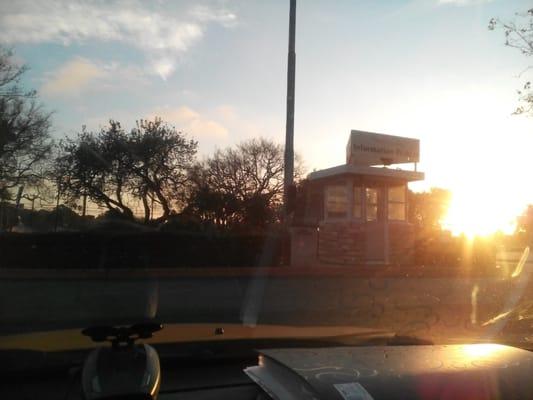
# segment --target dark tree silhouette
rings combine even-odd
[[[38,185],[43,179],[43,164],[49,156],[52,149],[52,142],[49,134],[50,124],[50,114],[43,111],[37,100],[36,91],[26,91],[20,84],[20,79],[27,70],[26,66],[17,66],[13,60],[11,51],[0,47],[0,200],[9,198],[14,187],[25,185]]]
[[[192,179],[194,183],[189,201],[188,211],[195,213],[202,219],[222,225],[244,224],[248,226],[261,227],[278,219],[282,202],[283,186],[284,151],[282,146],[263,138],[249,140],[238,145],[234,148],[216,151],[214,155],[210,157],[196,167]],[[296,174],[296,180],[300,180],[302,173],[302,165],[297,159]]]
[[[489,29],[493,30],[500,28],[504,31],[505,37],[505,45],[517,49],[527,57],[533,56],[533,9],[529,9],[526,13],[516,13],[516,21],[502,21],[496,18],[492,18],[489,22]],[[518,93],[520,104],[514,112],[516,114],[525,114],[533,117],[533,92],[530,80],[526,79]],[[530,65],[519,75],[522,77],[526,73],[531,71],[532,65]]]
[[[31,203],[31,210],[34,211],[35,207],[35,202],[37,201],[40,208],[44,205],[50,205],[54,203],[54,199],[57,195],[47,179],[43,179],[42,181],[27,188],[23,193],[21,197],[27,200]],[[41,172],[41,175],[49,177],[49,171],[45,172]]]
[[[133,212],[125,200],[126,186],[130,180],[130,172],[127,168],[127,162],[125,152],[121,144],[125,141],[125,134],[119,123],[111,120],[109,126],[103,129],[97,134],[83,130],[76,138],[67,138],[59,142],[59,155],[56,159],[54,174],[62,197],[70,204],[75,203],[81,196],[86,196],[97,204],[121,213],[128,217],[133,218]]]
[[[201,221],[211,223],[220,228],[230,227],[239,222],[240,218],[241,203],[234,194],[225,192],[218,191],[205,184],[205,177],[201,178],[197,175],[203,171],[195,171],[194,180],[198,185],[193,190],[189,198],[187,206],[185,210],[185,214],[192,214],[199,218]]]
[[[185,192],[189,177],[189,171],[193,166],[197,150],[197,142],[186,138],[181,132],[163,123],[160,119],[157,118],[153,121],[141,120],[128,136],[127,146],[129,157],[129,163],[128,167],[133,175],[133,179],[131,183],[133,196],[141,199],[144,207],[144,218],[146,223],[150,218],[150,202],[154,201],[162,208],[162,215],[158,220],[165,220],[181,206],[185,196]]]
[[[151,206],[152,201],[162,208],[162,214],[158,221],[166,220],[180,204],[188,177],[188,171],[194,163],[197,145],[195,141],[186,139],[184,135],[156,118],[154,121],[139,121],[136,127],[129,132],[125,132],[120,123],[115,121],[110,121],[109,126],[103,129],[97,134],[83,130],[75,139],[66,138],[59,143],[60,154],[55,161],[55,174],[62,196],[69,201],[73,202],[85,195],[94,202],[129,218],[133,218],[132,204],[139,200],[143,205],[145,223],[151,219]]]

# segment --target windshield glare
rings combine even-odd
[[[533,12],[524,1],[336,2],[301,2],[291,9],[288,1],[206,1],[170,2],[2,2],[0,8],[0,349],[72,350],[86,346],[80,330],[94,326],[124,326],[147,321],[182,327],[153,334],[164,343],[235,339],[295,338],[302,344],[310,338],[347,334],[358,328],[414,337],[437,343],[496,342],[529,348],[533,337],[532,257],[530,250],[533,228],[533,186],[529,184],[533,99],[530,82],[533,41]]]

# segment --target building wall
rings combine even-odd
[[[364,224],[335,222],[337,223],[321,223],[318,231],[317,250],[319,264],[359,265],[364,264],[368,261],[368,253],[367,240],[369,240],[367,233],[367,226]],[[388,230],[389,264],[411,264],[414,259],[414,229],[412,225],[407,223],[389,223]]]
[[[320,263],[328,264],[349,265],[361,264],[365,262],[366,244],[365,232],[361,224],[348,223],[342,223],[321,223],[318,232],[318,259]]]
[[[297,267],[309,267],[318,265],[318,231],[317,227],[308,226],[292,227],[291,230],[291,265]]]
[[[367,227],[363,224],[348,222],[323,223],[316,227],[296,227],[291,229],[291,264],[298,267],[335,265],[340,266],[368,264]],[[389,264],[398,265],[411,265],[414,261],[414,250],[415,234],[413,225],[408,223],[389,223]]]

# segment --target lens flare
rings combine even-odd
[[[488,191],[486,186],[482,187],[473,187],[465,187],[452,190],[452,198],[446,215],[441,222],[443,228],[449,230],[455,235],[459,235],[463,234],[471,238],[477,236],[485,236],[499,232],[510,234],[514,232],[516,225],[516,216],[520,214],[523,205],[513,204],[513,199],[503,198],[504,194],[496,191],[492,192]]]

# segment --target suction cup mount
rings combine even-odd
[[[127,348],[131,348],[137,339],[147,339],[152,337],[154,333],[163,329],[163,324],[156,322],[147,322],[145,323],[140,323],[129,326],[93,326],[82,330],[82,334],[91,338],[95,342],[111,342],[113,349]]]

